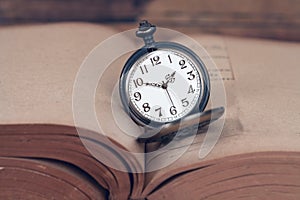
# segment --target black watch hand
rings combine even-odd
[[[174,105],[174,104],[171,97],[167,88],[165,89],[170,100],[172,104],[173,107]]]
[[[174,81],[176,79],[174,77],[176,72],[175,70],[171,75],[168,74],[165,79],[166,79],[166,82],[162,81],[163,84],[162,85],[163,89],[167,88],[169,82],[172,80]]]
[[[163,85],[159,83],[155,83],[149,82],[150,83],[145,83],[146,86],[152,86],[156,87],[163,88]]]

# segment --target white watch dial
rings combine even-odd
[[[134,63],[127,76],[126,85],[127,90],[131,107],[143,117],[156,122],[171,122],[180,119],[188,114],[198,105],[201,92],[201,82],[202,78],[194,61],[187,55],[179,51],[171,49],[159,49],[143,56]]]

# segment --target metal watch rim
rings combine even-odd
[[[185,46],[178,43],[172,42],[155,42],[153,47],[149,48],[145,47],[145,46],[139,49],[130,56],[126,62],[123,68],[120,76],[119,89],[120,96],[122,104],[124,108],[127,113],[138,125],[145,126],[149,128],[153,128],[156,129],[163,126],[163,125],[171,123],[175,123],[181,120],[182,118],[169,122],[158,122],[148,119],[143,116],[133,108],[133,106],[130,102],[130,98],[127,91],[126,87],[126,83],[128,75],[130,70],[137,60],[146,54],[160,49],[173,49],[185,54],[189,57],[195,62],[198,72],[201,77],[201,82],[203,89],[202,93],[199,97],[198,102],[194,107],[185,117],[198,112],[202,112],[205,108],[208,102],[210,94],[210,81],[209,77],[208,72],[204,64],[197,54],[190,49]]]

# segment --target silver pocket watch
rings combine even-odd
[[[191,128],[200,128],[221,117],[224,112],[224,107],[216,108],[208,111],[204,111],[208,102],[210,94],[210,84],[209,75],[205,66],[201,59],[190,49],[178,43],[161,41],[159,42],[154,41],[153,35],[156,30],[155,26],[145,20],[140,23],[139,29],[136,32],[136,36],[144,40],[145,45],[132,54],[125,64],[120,76],[119,89],[121,99],[124,109],[137,124],[145,128],[145,133],[137,139],[140,142],[154,142],[169,139],[178,131],[184,131],[188,133]],[[157,132],[153,136],[149,132]]]

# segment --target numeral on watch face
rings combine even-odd
[[[138,86],[142,86],[143,84],[143,79],[142,78],[138,78],[135,80],[133,80],[134,84],[137,89]]]
[[[135,110],[142,115],[138,117],[143,117],[150,120],[164,123],[179,119],[191,112],[197,104],[199,96],[201,77],[193,59],[185,55],[179,51],[166,50],[162,49],[159,49],[150,53],[137,61],[136,62],[130,73],[128,92],[130,92],[131,100]]]
[[[140,92],[136,92],[134,93],[135,101],[140,101],[141,100],[141,96]]]
[[[168,55],[169,61],[171,64],[172,62],[172,60],[170,55]]]
[[[158,116],[161,117],[163,116],[161,110],[163,108],[160,107],[158,108],[156,108],[155,111],[158,112]]]
[[[170,108],[170,112],[172,115],[176,115],[177,113],[176,107],[175,106],[171,106]]]
[[[158,56],[153,56],[155,57],[151,58],[150,59],[153,66],[161,64],[160,57]]]
[[[145,112],[149,112],[150,110],[150,108],[149,103],[144,103],[143,106]]]
[[[181,69],[184,69],[188,67],[185,65],[185,60],[181,60],[180,59],[179,64],[181,67]]]
[[[189,75],[188,80],[192,80],[196,77],[194,73],[193,75],[193,71],[190,71],[186,73]]]
[[[195,91],[195,90],[192,85],[190,85],[188,90],[188,94],[196,92]]]
[[[189,100],[188,102],[187,98],[185,98],[181,100],[182,104],[183,107],[187,107],[189,104]]]
[[[144,66],[140,66],[141,73],[143,74],[148,73],[148,70],[146,65],[142,65]]]

